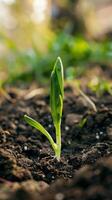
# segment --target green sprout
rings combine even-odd
[[[48,132],[41,124],[30,117],[26,115],[24,115],[24,118],[27,123],[38,130],[44,135],[46,136],[50,143],[54,151],[56,157],[58,161],[60,160],[61,152],[61,122],[63,106],[64,87],[64,82],[63,69],[63,65],[60,57],[58,57],[55,63],[53,70],[51,74],[51,82],[50,99],[51,113],[53,120],[54,125],[56,134],[56,143]]]

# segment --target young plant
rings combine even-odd
[[[24,118],[26,122],[30,125],[34,127],[47,137],[54,151],[56,157],[58,161],[60,160],[61,150],[61,123],[62,113],[63,105],[64,87],[64,82],[63,69],[63,65],[60,57],[58,57],[54,66],[53,70],[51,74],[51,82],[50,99],[51,113],[53,120],[54,125],[56,134],[56,143],[48,132],[41,124],[30,117],[26,115],[24,115]]]

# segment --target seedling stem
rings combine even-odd
[[[59,162],[61,154],[61,123],[62,113],[63,105],[64,87],[63,69],[62,60],[58,57],[54,66],[53,70],[51,74],[51,88],[50,97],[51,113],[53,120],[54,125],[56,134],[56,143],[51,136],[47,131],[41,124],[30,117],[26,115],[24,115],[24,118],[27,123],[32,126],[38,130],[43,134],[44,134],[49,141],[55,153],[55,156]]]

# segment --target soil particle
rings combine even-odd
[[[38,182],[37,182],[33,180],[30,180],[26,181],[21,182],[23,183],[11,182],[5,182],[1,184],[0,185],[0,200],[21,200],[19,199],[24,200],[26,199],[31,200],[36,200],[40,192],[45,192],[43,191],[49,187],[49,185],[48,184],[42,181]]]
[[[79,123],[82,117],[82,115],[75,114],[71,113],[72,114],[68,114],[66,118],[65,123],[69,126],[71,126],[75,124]]]
[[[107,132],[108,136],[110,139],[111,141],[112,139],[112,123],[110,127],[107,127]]]
[[[28,172],[28,170],[21,167],[17,166],[17,163],[15,158],[13,154],[12,153],[12,152],[6,150],[0,149],[0,176],[7,179],[7,180],[16,181],[22,181],[22,180],[31,178],[31,174],[29,170]]]

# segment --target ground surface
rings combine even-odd
[[[49,109],[49,96],[39,90],[35,90],[34,94],[26,90],[19,93],[14,89],[9,89],[8,94],[1,100],[0,109],[0,200],[21,200],[25,199],[30,200],[39,200],[43,199],[50,200],[83,200],[81,199],[88,200],[112,200],[112,117],[112,97],[109,93],[105,94],[101,97],[97,97],[92,92],[88,91],[88,95],[94,102],[97,108],[97,112],[94,112],[84,97],[74,92],[74,90],[67,86],[65,89],[64,107],[62,123],[62,153],[60,163],[54,158],[54,154],[46,138],[36,130],[24,122],[23,115],[26,113],[43,124],[55,139],[54,129]],[[85,121],[84,125],[81,124]]]

